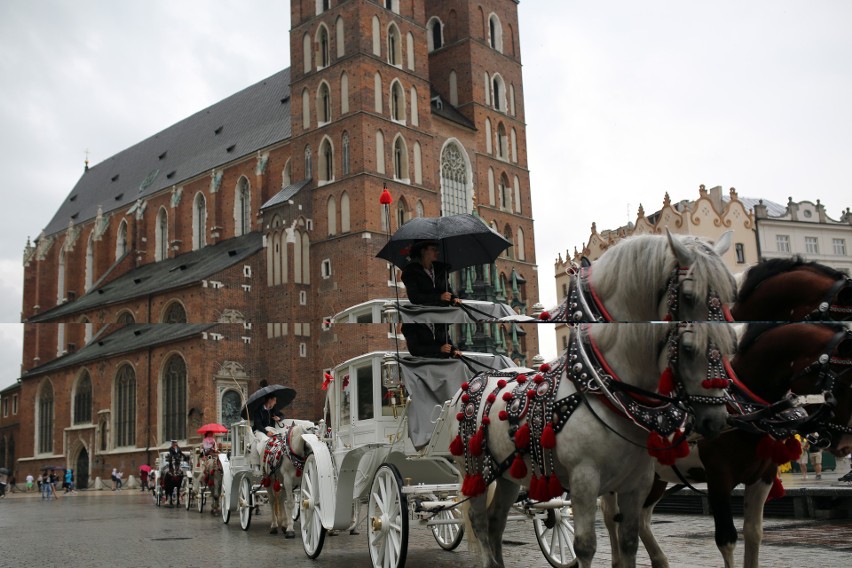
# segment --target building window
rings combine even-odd
[[[312,179],[312,152],[309,145],[305,147],[304,161],[305,159],[305,179]]]
[[[496,14],[492,13],[489,18],[489,46],[502,54],[503,49],[502,34],[502,28],[499,19]]]
[[[319,157],[320,162],[318,169],[319,180],[322,182],[330,182],[334,180],[333,167],[333,151],[331,142],[326,136],[323,140],[320,146]]]
[[[202,193],[198,193],[195,197],[193,211],[193,250],[198,250],[206,245],[206,224],[207,220],[206,205],[206,199]]]
[[[329,36],[327,28],[322,24],[319,28],[317,35],[317,63],[318,69],[326,68],[329,64]]]
[[[328,279],[331,275],[331,260],[327,259],[324,259],[321,264],[321,275],[323,279]]]
[[[165,208],[161,208],[158,213],[156,224],[156,239],[155,259],[158,261],[168,258],[168,217]]]
[[[790,240],[789,235],[776,235],[776,244],[778,252],[787,253],[791,253]]]
[[[163,314],[162,323],[187,323],[187,315],[184,306],[178,301],[174,301],[167,307]]]
[[[341,231],[344,233],[350,232],[351,228],[350,215],[350,204],[349,197],[347,192],[343,192],[341,196],[340,208],[341,224]]]
[[[53,453],[53,432],[54,410],[54,395],[52,386],[49,381],[45,381],[42,386],[39,393],[37,405],[38,415],[38,453]]]
[[[14,396],[13,394],[12,405],[12,411],[13,415],[17,415],[18,411],[18,396],[16,393]]]
[[[9,398],[5,398],[2,400],[3,416],[3,417],[7,417],[9,414]],[[1,455],[0,455],[1,458],[3,456]]]
[[[336,45],[336,54],[338,59],[341,58],[345,55],[345,38],[344,25],[343,18],[339,16],[336,20],[335,24],[336,30],[336,35],[335,39]]]
[[[809,237],[805,236],[805,252],[808,254],[819,254],[819,250],[818,241],[817,237]]]
[[[221,405],[221,423],[229,429],[232,424],[241,420],[240,413],[243,405],[242,396],[238,391],[228,389],[222,394]]]
[[[342,165],[343,175],[348,175],[350,172],[350,147],[349,136],[348,132],[344,132],[342,142]]]
[[[391,116],[392,119],[399,122],[404,122],[406,114],[404,93],[401,85],[399,81],[394,81],[391,86],[390,98]]]
[[[94,278],[94,231],[92,231],[89,236],[87,243],[86,253],[85,276],[84,291],[88,291],[92,287]]]
[[[235,236],[240,236],[248,233],[251,227],[250,222],[250,196],[249,183],[246,177],[241,177],[238,182],[236,194],[235,213],[235,219],[236,223],[235,232]]]
[[[182,440],[186,438],[186,382],[187,374],[186,365],[182,357],[174,354],[167,362],[164,368],[162,392],[163,403],[162,408],[163,442],[173,439]]]
[[[508,160],[508,140],[505,127],[502,123],[499,122],[497,132],[497,157],[504,160]]]
[[[336,202],[334,195],[333,195],[328,198],[327,205],[328,231],[328,235],[331,236],[335,235],[337,231],[336,226],[337,213]]]
[[[79,380],[77,386],[74,396],[74,424],[90,423],[92,416],[92,385],[90,376],[88,372],[84,370],[82,375]]]
[[[833,250],[835,255],[844,256],[847,254],[846,250],[846,243],[845,239],[841,238],[832,239],[833,246]]]
[[[320,125],[327,123],[331,121],[331,113],[330,90],[327,83],[323,82],[320,86],[317,95],[317,114]]]
[[[132,366],[128,364],[123,364],[118,371],[115,382],[115,443],[116,447],[129,446],[135,446],[136,390],[136,383],[135,372]]]
[[[430,52],[441,48],[443,44],[443,30],[441,21],[436,17],[432,17],[429,21],[427,25],[428,32],[427,36],[428,44],[428,49]]]
[[[132,312],[127,310],[122,312],[118,315],[116,319],[116,323],[123,325],[129,325],[135,323],[135,318]]]
[[[468,168],[463,152],[456,143],[452,142],[446,145],[441,155],[441,181],[442,215],[449,215],[466,213],[470,212],[468,189]]]
[[[128,229],[126,220],[122,220],[119,226],[117,234],[116,243],[115,259],[118,260],[127,252],[127,242],[128,238],[127,233]]]
[[[401,66],[402,62],[401,51],[401,38],[399,30],[394,23],[388,29],[387,39],[388,55],[388,63],[395,66]]]
[[[743,264],[747,261],[745,261],[744,243],[736,243],[735,248],[737,263],[739,264]]]
[[[395,179],[407,181],[409,179],[408,168],[408,160],[407,147],[402,136],[398,136],[394,142],[393,152],[394,174]]]

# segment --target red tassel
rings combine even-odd
[[[467,496],[474,497],[483,493],[484,493],[487,487],[481,474],[478,473],[472,476],[470,475],[466,475],[462,487],[462,493]]]
[[[669,366],[663,372],[660,377],[659,384],[657,389],[660,394],[667,395],[674,391],[674,379],[673,372]]]
[[[275,492],[279,492],[281,489],[281,484],[279,480],[276,480],[273,485],[273,489]]]
[[[214,485],[214,480],[210,479],[208,482],[208,487],[212,488]]]
[[[302,469],[296,469],[296,477],[301,477],[302,475]]]
[[[787,461],[794,461],[798,460],[801,456],[802,452],[802,447],[800,441],[794,437],[791,436],[784,441],[784,445],[786,449],[787,453]]]
[[[701,384],[703,388],[710,390],[715,389],[727,389],[729,386],[729,381],[725,379],[721,378],[715,378],[713,379],[704,379]]]
[[[768,495],[767,494],[766,502],[776,499],[782,498],[786,493],[780,478],[776,476],[773,481],[772,486]]]
[[[677,446],[673,450],[675,458],[683,458],[689,455],[690,451],[689,446],[686,440],[683,436],[683,432],[679,431],[676,434],[676,438],[680,438],[680,441]]]
[[[270,483],[270,479],[268,477],[264,477],[261,482],[261,485],[264,487],[269,487]]]
[[[556,474],[551,474],[548,487],[550,498],[558,497],[563,494],[564,490],[559,479]]]
[[[463,479],[463,481],[461,489],[462,494],[467,496],[470,492],[470,488],[471,476],[469,475],[465,475]]]
[[[517,479],[521,479],[525,478],[528,472],[526,464],[521,456],[520,452],[517,452],[509,470],[511,476]]]
[[[509,416],[507,411],[503,410],[499,411],[498,416],[501,421],[505,421],[508,420]]]
[[[554,430],[551,422],[548,422],[545,426],[542,433],[541,438],[541,444],[542,448],[547,449],[551,449],[555,448],[556,444],[556,439]]]
[[[526,397],[530,399],[536,396],[536,392],[533,390],[529,390],[527,391],[526,392]]]
[[[456,419],[460,422],[464,420],[465,416],[463,412],[460,412],[456,414]]]
[[[673,319],[673,317],[671,313],[668,313],[664,316],[663,321],[666,322],[671,322]]]
[[[530,441],[530,429],[528,423],[525,423],[519,427],[514,436],[514,440],[515,446],[519,449],[524,449],[529,447]]]
[[[477,431],[471,438],[469,441],[469,448],[471,455],[476,456],[481,456],[483,452],[483,448],[484,432],[481,426]]]
[[[772,449],[772,461],[776,464],[780,465],[786,463],[791,460],[788,457],[788,451],[786,446],[783,441],[775,441],[774,445]]]
[[[393,201],[391,195],[386,187],[384,187],[380,197],[380,205],[390,205]]]
[[[756,456],[761,459],[771,459],[772,455],[772,449],[774,445],[774,439],[767,434],[762,437],[759,441],[757,446],[755,450]]]
[[[486,425],[490,425],[490,417],[488,416],[483,416],[481,421],[483,425],[488,426]]]
[[[455,456],[459,456],[463,455],[464,448],[462,440],[460,435],[457,435],[450,444],[449,449],[450,453]]]
[[[538,491],[539,479],[534,472],[529,482],[528,493],[528,497],[531,499],[535,499]]]

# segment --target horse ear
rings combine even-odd
[[[694,260],[694,256],[692,252],[680,242],[681,241],[674,236],[667,227],[666,232],[670,246],[678,261],[680,266],[683,267],[690,266]]]
[[[732,241],[733,235],[733,231],[728,229],[714,245],[714,250],[718,256],[722,256],[730,249]]]

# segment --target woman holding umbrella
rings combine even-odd
[[[411,248],[410,256],[412,260],[402,271],[402,280],[405,285],[409,300],[414,304],[437,306],[459,305],[462,301],[455,296],[449,284],[448,265],[437,260],[439,255],[439,242],[431,240],[422,240],[414,243]],[[445,324],[403,324],[402,329],[410,354],[421,357],[457,357],[462,353],[453,345],[449,335],[449,326]]]

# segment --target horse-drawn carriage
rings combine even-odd
[[[204,454],[200,448],[195,448],[192,460],[192,466],[191,475],[187,475],[185,479],[185,505],[187,510],[196,507],[199,513],[203,512],[205,506],[210,500],[211,506],[211,512],[216,515],[219,511],[220,496],[223,474],[223,461],[227,459],[230,446],[220,443],[219,452]]]
[[[170,506],[174,507],[186,502],[190,484],[191,477],[189,473],[192,467],[185,458],[176,464],[167,451],[162,451],[155,461],[155,466],[151,474],[153,481],[150,485],[154,505],[160,507],[164,502],[168,502]]]

